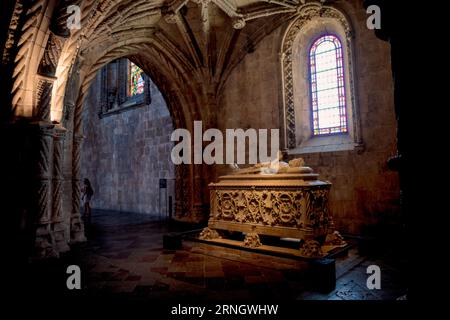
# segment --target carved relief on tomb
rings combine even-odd
[[[199,236],[199,239],[204,240],[209,240],[221,238],[219,234],[216,230],[215,230],[207,227],[203,229]]]
[[[321,246],[319,242],[315,240],[309,240],[305,241],[300,249],[301,254],[306,257],[310,257],[312,258],[316,257],[320,257],[324,255],[322,251]]]
[[[306,203],[307,221],[305,227],[316,228],[321,226],[328,225],[329,214],[328,211],[328,190],[322,189],[315,189],[306,194],[307,199]]]
[[[214,220],[234,221],[241,223],[248,223],[257,224],[265,226],[287,226],[301,228],[309,228],[326,227],[329,221],[328,214],[328,194],[329,190],[324,188],[312,188],[304,190],[280,190],[254,189],[245,190],[215,190],[211,191],[213,215]]]
[[[252,248],[260,247],[262,244],[261,242],[258,234],[254,232],[249,232],[251,233],[247,233],[244,240],[244,246]]]
[[[325,244],[328,245],[339,246],[343,246],[347,245],[347,243],[344,239],[342,235],[336,230],[331,233],[327,234],[325,241]]]

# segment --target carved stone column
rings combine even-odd
[[[35,93],[36,91],[35,102],[36,106],[34,116],[45,121],[50,121],[51,102],[52,96],[53,85],[56,79],[55,75],[59,59],[61,54],[65,39],[50,32],[50,33],[42,59],[39,65]]]
[[[52,96],[53,84],[56,79],[52,76],[46,75],[37,75],[36,92],[36,107],[34,112],[34,116],[38,119],[45,121],[50,121],[51,101]]]
[[[71,101],[65,101],[64,105],[64,109],[62,123],[63,127],[67,128],[71,121],[73,117],[75,105],[75,103]]]
[[[72,170],[72,211],[70,221],[70,242],[74,243],[86,241],[84,230],[84,226],[83,222],[81,218],[80,207],[81,196],[80,175],[80,164],[81,148],[82,144],[83,136],[79,135],[74,135],[73,142],[73,149],[72,153],[73,157]]]
[[[55,240],[51,228],[52,202],[52,187],[51,180],[52,172],[53,130],[54,125],[46,122],[38,122],[35,130],[36,134],[35,140],[36,144],[35,152],[37,156],[37,160],[35,184],[36,197],[34,200],[34,211],[37,213],[36,222],[35,255],[39,258],[50,257],[57,257],[58,253],[55,246]]]
[[[38,80],[37,78],[35,93],[36,91],[35,102],[36,106],[34,116],[45,121],[50,121],[50,114],[53,84],[56,79],[55,75],[63,47],[66,40],[70,33],[66,25],[67,14],[66,9],[69,1],[61,1],[56,11],[53,19],[44,53],[38,68]],[[61,19],[62,16],[66,19]]]
[[[64,220],[62,205],[62,193],[64,176],[63,178],[63,146],[65,137],[66,129],[59,127],[55,127],[53,137],[53,166],[52,189],[53,202],[52,205],[53,212],[52,213],[52,228],[58,252],[64,252],[69,250],[70,248],[68,244],[70,240],[67,236],[69,227]]]
[[[59,251],[66,251],[69,249],[64,239],[61,223],[55,225],[62,215],[61,188],[62,184],[60,180],[62,151],[59,145],[59,134],[51,122],[51,105],[53,86],[56,79],[55,74],[59,59],[65,39],[51,32],[50,33],[42,59],[39,65],[35,93],[36,91],[35,100],[34,117],[39,120],[38,149],[36,151],[39,155],[37,175],[37,210],[38,212],[36,234],[35,249],[37,257],[41,257],[58,256]],[[57,240],[56,241],[54,231],[57,231]],[[54,137],[56,144],[56,150],[54,150]],[[53,174],[53,170],[55,170],[56,180]],[[55,156],[52,152],[56,152]]]
[[[42,75],[46,75],[53,76],[55,75],[61,53],[66,39],[51,32],[50,32],[49,36],[43,56],[38,69],[38,73]]]

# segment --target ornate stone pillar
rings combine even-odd
[[[63,127],[67,128],[68,127],[73,116],[75,105],[75,103],[71,101],[65,101],[64,106],[64,110],[62,122]]]
[[[39,74],[37,77],[36,88],[36,107],[34,112],[34,116],[38,119],[50,122],[51,100],[52,96],[53,84],[56,78],[50,75],[43,75]]]
[[[38,213],[35,246],[36,255],[38,258],[58,256],[60,251],[67,251],[68,247],[64,242],[64,237],[61,238],[61,224],[54,224],[61,216],[61,183],[59,176],[61,169],[61,150],[59,147],[59,133],[53,128],[56,126],[51,123],[51,105],[53,86],[56,79],[55,74],[59,59],[65,39],[51,32],[50,33],[42,59],[39,65],[35,93],[36,91],[35,100],[34,117],[40,121],[38,125],[38,148],[36,151],[39,157],[37,175],[37,209]],[[53,155],[54,149],[54,137],[56,144],[56,151],[60,153]],[[57,240],[56,241],[54,231],[57,231]],[[55,169],[56,178],[52,175]]]
[[[70,248],[68,244],[70,240],[67,237],[69,226],[65,223],[63,214],[62,203],[63,175],[63,146],[65,137],[66,129],[59,127],[55,127],[53,135],[53,166],[52,189],[52,195],[53,199],[52,208],[52,228],[58,252],[67,252]]]
[[[36,146],[35,152],[37,156],[37,160],[35,184],[35,189],[34,210],[37,214],[36,221],[35,256],[39,258],[50,257],[57,257],[58,253],[55,247],[55,240],[51,229],[52,203],[52,186],[51,182],[53,161],[52,157],[53,145],[53,129],[54,125],[46,122],[38,122],[35,130],[36,134],[35,138]]]
[[[67,29],[67,20],[70,14],[67,11],[67,7],[72,4],[76,4],[77,1],[69,0],[61,0],[55,9],[50,27],[50,31],[44,53],[38,68],[38,78],[36,84],[36,95],[35,99],[36,105],[34,116],[45,121],[50,121],[50,114],[53,85],[56,79],[55,75],[63,47],[65,42],[70,35],[70,30]]]
[[[74,134],[73,141],[73,148],[72,153],[73,157],[72,170],[72,210],[70,220],[70,242],[74,243],[86,241],[84,230],[84,226],[83,222],[81,218],[80,207],[81,196],[80,175],[80,164],[81,148],[82,144],[83,136]]]
[[[42,59],[39,65],[35,93],[36,91],[35,102],[36,106],[34,114],[35,117],[41,120],[50,121],[51,101],[52,97],[53,85],[56,79],[55,75],[59,59],[65,39],[50,32],[45,51]]]
[[[50,75],[52,76],[56,74],[56,70],[62,50],[64,44],[66,39],[51,32],[50,32],[44,53],[41,61],[39,66],[38,73],[42,75]]]

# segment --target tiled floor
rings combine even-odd
[[[336,258],[336,289],[326,294],[315,292],[308,283],[307,262],[208,245],[195,242],[183,241],[183,249],[175,251],[164,250],[162,246],[162,235],[174,229],[164,222],[156,221],[144,215],[107,212],[95,212],[86,225],[86,230],[89,241],[75,249],[72,253],[59,261],[54,273],[50,273],[49,267],[41,268],[46,270],[47,276],[57,279],[66,277],[60,270],[68,264],[77,264],[81,268],[83,289],[77,293],[90,299],[111,297],[130,300],[165,299],[191,299],[197,301],[222,301],[242,299],[303,300],[371,300],[396,299],[406,293],[406,287],[401,270],[406,264],[394,254],[385,253],[375,259],[359,256],[356,249],[351,249],[346,256]],[[382,269],[382,290],[369,290],[366,286],[366,268],[372,264],[377,264]],[[63,291],[61,283],[55,286]],[[41,280],[46,277],[38,275]]]

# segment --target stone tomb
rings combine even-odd
[[[315,258],[324,256],[329,252],[337,247],[344,247],[346,243],[334,228],[331,214],[328,205],[329,193],[331,186],[330,182],[318,180],[318,175],[309,167],[305,167],[302,159],[294,159],[287,163],[279,161],[266,164],[258,164],[251,168],[237,170],[232,174],[219,177],[219,182],[210,184],[210,215],[207,227],[200,234],[199,239],[215,242],[225,243],[271,251],[279,251],[297,256]],[[292,238],[301,240],[297,250],[263,245],[260,240],[259,235],[272,236],[282,238]],[[224,230],[245,233],[244,243],[235,243],[238,241],[221,238]]]

